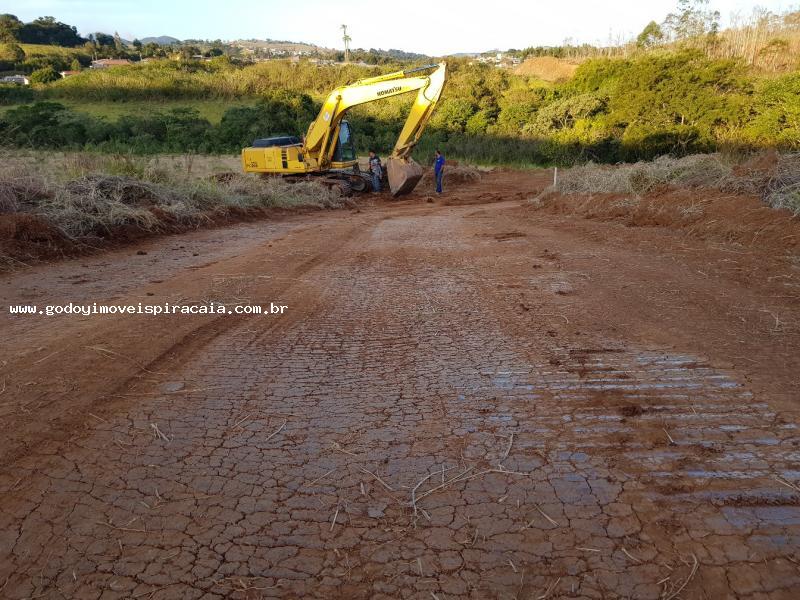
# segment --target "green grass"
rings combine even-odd
[[[92,116],[104,118],[110,121],[115,121],[126,115],[142,116],[156,112],[164,112],[179,108],[191,108],[197,110],[201,116],[213,124],[219,124],[225,111],[236,106],[251,106],[257,104],[257,99],[246,100],[235,102],[220,100],[200,100],[148,101],[141,100],[126,102],[89,102],[69,100],[53,99],[52,101],[60,103],[75,111],[87,113]],[[20,105],[11,105],[9,106],[0,106],[0,115],[9,110]]]
[[[35,55],[48,56],[73,56],[79,54],[87,54],[86,48],[81,47],[73,48],[69,48],[51,45],[27,44],[23,43],[19,44],[28,58]]]
[[[226,110],[235,106],[251,106],[256,104],[256,100],[235,102],[220,100],[181,100],[156,102],[152,101],[106,102],[84,102],[68,100],[61,101],[57,99],[53,101],[59,102],[76,111],[84,112],[96,117],[101,117],[114,121],[125,115],[143,116],[155,112],[163,112],[180,108],[189,108],[197,110],[201,116],[213,124],[218,124]]]

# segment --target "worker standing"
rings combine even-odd
[[[382,166],[380,158],[377,155],[374,150],[369,150],[369,163],[372,180],[372,184],[373,192],[377,193],[381,191],[382,171]]]
[[[441,194],[443,190],[442,189],[443,171],[445,163],[445,159],[440,150],[437,149],[435,155],[435,160],[434,167],[436,186],[436,193]]]

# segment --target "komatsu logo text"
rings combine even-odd
[[[393,93],[399,92],[403,89],[399,86],[398,86],[377,92],[378,97]]]

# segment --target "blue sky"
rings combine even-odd
[[[76,25],[82,34],[100,30],[111,34],[116,30],[125,38],[165,35],[177,37],[206,39],[267,38],[307,42],[329,47],[341,47],[339,25],[348,23],[353,47],[396,48],[435,55],[537,45],[554,45],[570,39],[576,42],[603,43],[620,36],[628,38],[637,33],[651,20],[661,21],[677,4],[677,0],[621,0],[601,2],[596,0],[530,0],[497,2],[464,0],[395,0],[403,8],[392,12],[383,10],[391,5],[391,0],[352,1],[348,0],[223,0],[4,0],[0,12],[10,12],[25,21],[44,15],[51,15],[64,22]],[[787,10],[798,3],[784,0],[711,0],[711,6],[720,11],[725,19],[735,13],[749,15],[756,4],[774,11]]]

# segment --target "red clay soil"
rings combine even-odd
[[[690,237],[727,242],[749,247],[755,246],[779,252],[789,252],[800,246],[800,218],[793,218],[789,211],[772,209],[757,197],[735,195],[712,190],[680,189],[668,188],[641,198],[626,195],[608,194],[588,196],[548,194],[534,206],[555,214],[577,215],[591,219],[619,222],[632,227],[663,227],[679,231]]]
[[[46,259],[51,259],[63,256],[73,251],[76,244],[56,228],[52,226],[38,216],[24,213],[12,213],[10,214],[0,214],[0,258],[5,257],[12,263],[24,263],[31,260]],[[0,262],[0,268],[4,267]]]
[[[800,435],[797,428],[800,393],[800,257],[779,228],[765,230],[769,243],[746,243],[755,230],[731,238],[724,227],[695,236],[689,227],[640,227],[610,218],[588,219],[558,206],[535,208],[526,201],[546,185],[550,174],[497,172],[428,203],[426,192],[401,202],[162,237],[90,257],[34,267],[0,277],[0,304],[219,302],[288,305],[283,316],[14,316],[1,311],[0,382],[0,596],[7,598],[724,598],[795,598],[800,584]]]
[[[178,222],[172,215],[154,206],[149,208],[157,219],[157,226],[147,229],[131,224],[102,229],[95,234],[77,239],[72,239],[41,217],[31,213],[0,213],[0,272],[43,261],[89,255],[98,251],[125,246],[137,241],[158,236],[183,233],[203,228],[214,228],[232,224],[267,219],[280,219],[290,215],[305,214],[322,210],[315,207],[281,208],[242,208],[230,207],[223,213],[211,211],[197,218],[197,222],[185,223]]]

